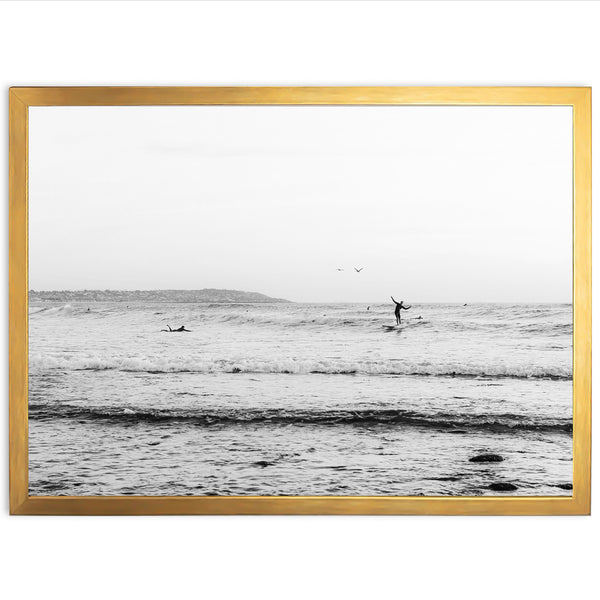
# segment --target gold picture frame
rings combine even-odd
[[[590,512],[591,414],[591,89],[586,87],[16,87],[9,90],[9,363],[10,385],[9,396],[10,514],[64,515],[206,514],[382,514],[491,515],[584,515]],[[29,496],[28,489],[28,108],[34,106],[98,106],[103,105],[143,106],[156,105],[444,105],[571,106],[573,114],[573,496],[502,497],[238,496],[219,497],[211,496],[182,497],[174,496]]]

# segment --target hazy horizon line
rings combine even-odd
[[[364,304],[371,305],[391,303],[391,300],[355,300],[351,301],[345,300],[291,300],[286,298],[270,296],[261,292],[255,292],[230,288],[143,288],[131,289],[109,288],[63,288],[61,289],[47,289],[41,290],[29,289],[28,293],[86,292],[149,292],[153,291],[170,292],[184,292],[210,290],[214,290],[260,294],[275,301],[282,300],[288,303],[301,304]],[[560,304],[573,305],[572,299],[567,301],[563,300],[480,300],[476,299],[448,300],[412,300],[406,300],[415,304],[455,304],[459,305],[468,304]],[[207,301],[203,302],[193,301],[177,301],[178,304],[193,303],[219,303],[219,301]],[[261,302],[231,302],[221,301],[221,303],[243,303],[248,304]],[[87,302],[99,302],[94,299],[86,299]],[[100,303],[106,300],[99,300]]]

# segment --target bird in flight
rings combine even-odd
[[[360,273],[364,268],[365,267],[358,268],[354,267],[354,270],[358,273]]]
[[[344,271],[344,269],[340,268],[335,269],[338,271]]]

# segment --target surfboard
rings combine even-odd
[[[413,327],[425,323],[426,321],[419,319],[413,319],[412,322],[408,322],[408,320],[404,321],[399,325],[395,324],[396,325],[383,325],[382,328],[387,332],[396,331],[400,331],[410,327]]]

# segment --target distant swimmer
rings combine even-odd
[[[192,330],[188,330],[183,326],[179,327],[181,328],[173,329],[169,326],[171,325],[167,325],[168,329],[169,330],[165,329],[161,330],[161,332],[189,332]]]
[[[401,325],[401,309],[407,310],[411,308],[411,306],[405,306],[402,299],[399,304],[393,297],[391,297],[392,301],[396,304],[395,310],[395,314],[397,325]]]
[[[370,306],[368,306],[367,309],[368,312],[370,310]]]
[[[365,268],[363,267],[359,268],[355,267],[354,266],[354,270],[358,273],[359,273]]]

